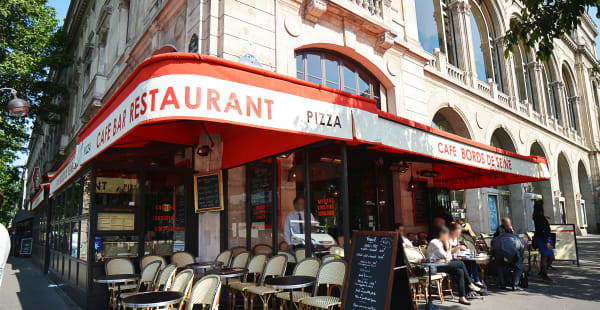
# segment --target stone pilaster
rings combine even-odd
[[[470,23],[471,8],[469,2],[464,0],[455,0],[448,5],[450,15],[454,32],[454,41],[456,44],[454,47],[456,55],[458,67],[464,70],[465,74],[465,80],[467,84],[473,86],[477,78],[476,71],[473,48],[471,43],[472,33]]]

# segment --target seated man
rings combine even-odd
[[[514,230],[510,219],[511,218],[505,217],[501,219],[501,225],[494,234],[494,237],[496,237],[503,234],[508,233],[514,234]]]
[[[521,275],[524,270],[524,266],[522,257],[525,249],[524,245],[518,236],[514,235],[512,231],[512,226],[509,218],[503,218],[502,223],[506,224],[504,227],[504,233],[500,233],[492,239],[492,252],[493,260],[490,264],[490,269],[497,274],[501,289],[506,287],[506,278],[512,271],[512,284],[513,290],[522,290],[520,286],[519,287]]]

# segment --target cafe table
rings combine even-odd
[[[429,267],[428,276],[428,286],[429,296],[428,301],[424,308],[426,310],[431,310],[438,309],[438,307],[433,304],[432,289],[431,272],[432,268],[437,267],[446,266],[449,264],[445,262],[425,262],[420,264],[423,266],[428,267]]]
[[[205,261],[203,262],[199,262],[187,265],[186,267],[192,268],[195,271],[199,270],[204,272],[211,269],[221,268],[223,266],[223,262],[217,261]]]
[[[478,265],[484,265],[488,264],[491,259],[490,255],[484,254],[486,255],[475,255],[477,256],[470,255],[458,256],[457,259],[465,261],[472,261],[476,263]],[[485,272],[483,266],[481,269],[481,274],[480,278],[485,280]]]
[[[180,292],[172,291],[155,291],[153,292],[143,292],[139,293],[123,298],[122,303],[124,307],[137,308],[161,308],[169,306],[174,304],[179,303],[183,300],[184,295]]]
[[[117,285],[117,290],[116,303],[118,308],[120,299],[121,289],[121,285],[130,282],[135,281],[139,279],[139,275],[135,274],[115,274],[111,275],[101,275],[94,278],[94,282],[97,283],[111,285]]]
[[[227,309],[231,309],[229,301],[229,284],[228,282],[230,278],[240,277],[247,273],[249,269],[241,268],[221,268],[223,269],[211,270],[206,273],[211,274],[218,275],[220,278],[225,280],[223,287],[223,291],[222,296],[225,296],[224,300],[226,304],[224,308]]]
[[[288,310],[294,310],[293,297],[293,290],[296,289],[305,288],[314,285],[315,278],[308,276],[302,276],[288,275],[290,276],[285,276],[273,278],[269,278],[264,281],[265,285],[278,289],[285,290],[289,290],[289,303]]]

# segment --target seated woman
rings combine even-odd
[[[459,239],[462,232],[462,228],[460,224],[456,223],[451,223],[449,228],[451,253],[454,254],[459,254],[456,252],[467,250],[467,246],[459,244]],[[474,282],[477,286],[483,286],[479,277],[479,267],[475,261],[463,261],[469,272],[469,274],[472,278]]]
[[[457,282],[459,287],[459,303],[467,305],[471,305],[470,304],[466,297],[466,290],[465,283],[468,285],[469,289],[476,292],[480,292],[480,288],[473,284],[471,280],[467,269],[464,263],[458,260],[452,260],[452,255],[450,251],[450,237],[448,228],[444,227],[441,227],[438,234],[437,238],[431,240],[427,248],[427,259],[432,262],[445,262],[449,265],[437,267],[438,271],[445,272],[455,276]]]

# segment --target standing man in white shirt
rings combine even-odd
[[[293,201],[294,209],[288,213],[285,219],[283,236],[289,250],[293,249],[296,244],[292,244],[292,229],[296,233],[304,234],[304,222],[305,214],[304,207],[305,201],[302,196],[297,196]],[[315,221],[311,213],[311,222]],[[302,224],[298,224],[297,221],[301,221]]]
[[[4,225],[0,223],[0,287],[1,287],[4,268],[6,264],[10,251],[11,246],[11,242],[9,234],[7,230]]]

